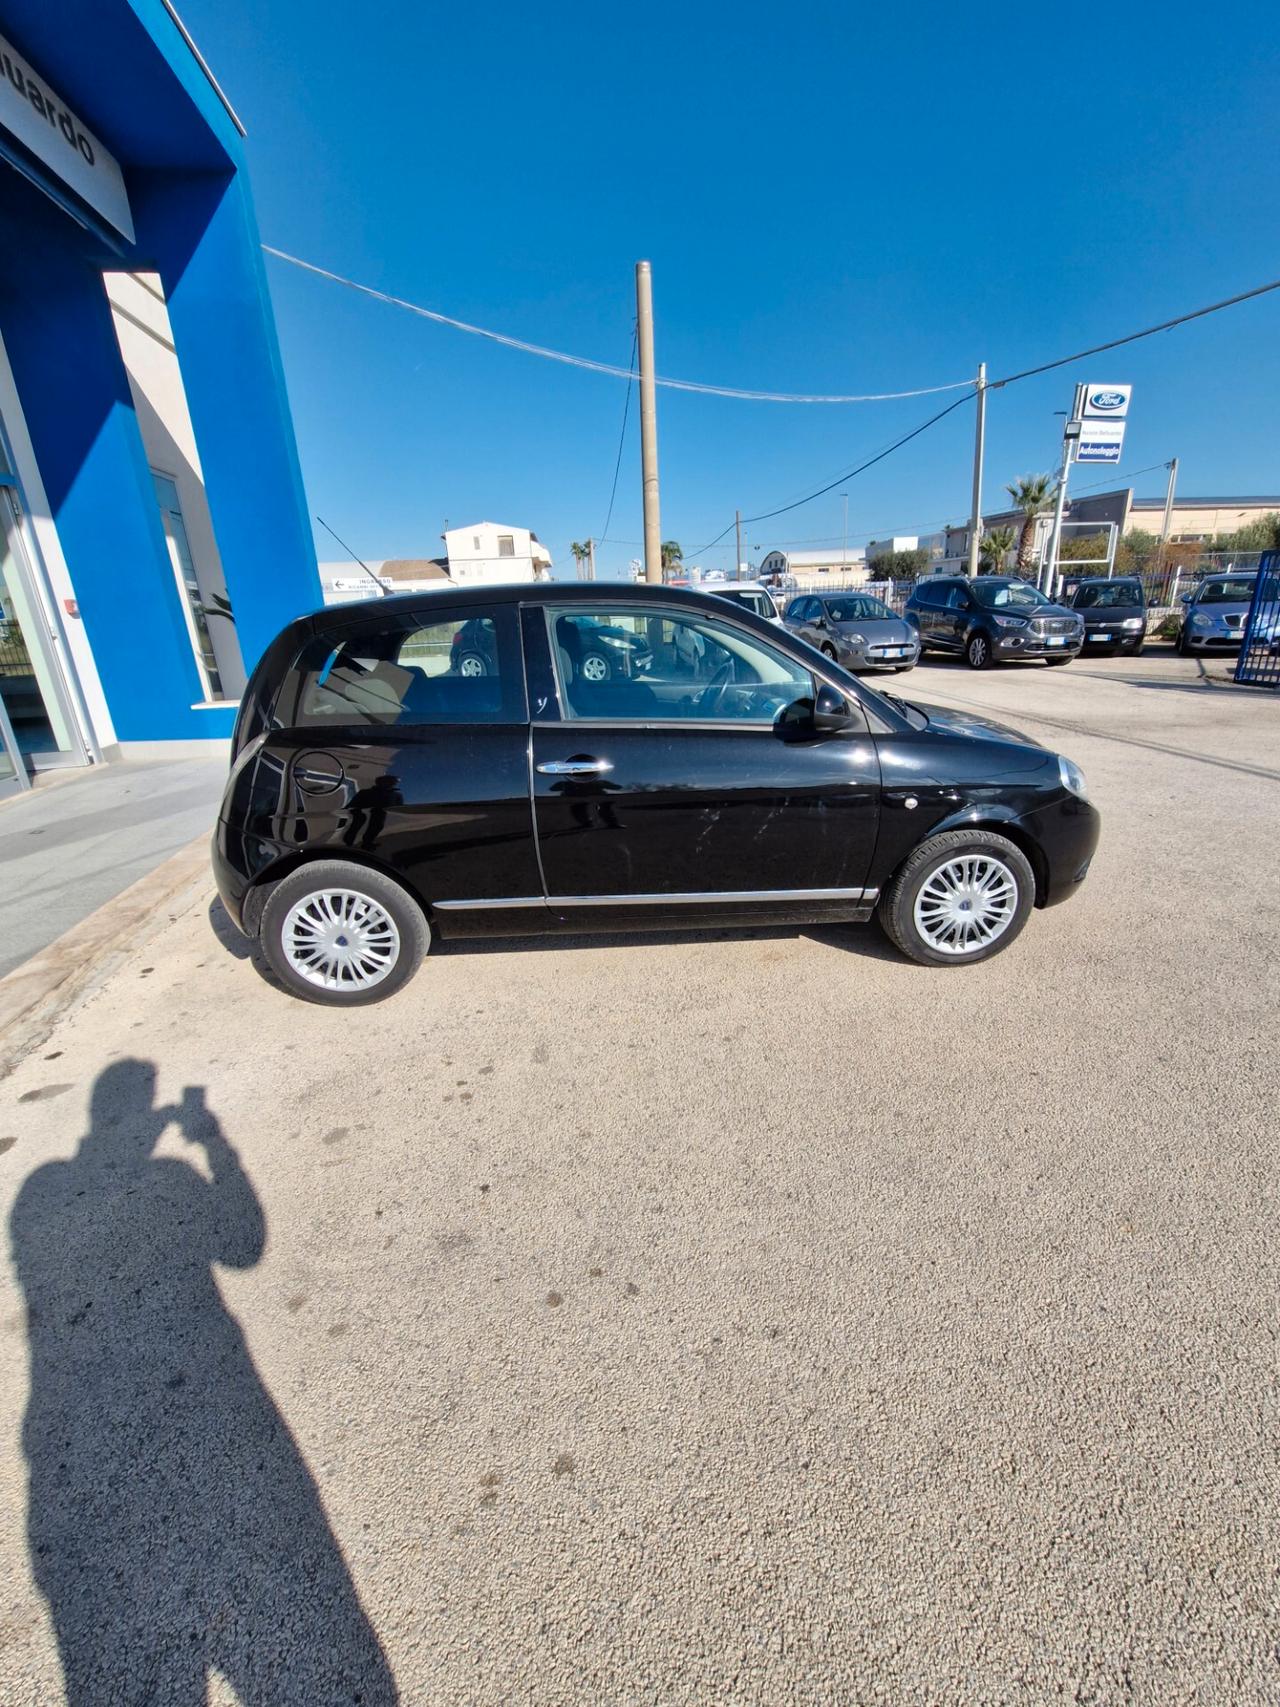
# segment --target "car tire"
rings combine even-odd
[[[1070,663],[1076,655],[1068,654],[1068,655],[1052,657],[1046,657],[1045,662],[1049,667],[1059,667]]]
[[[992,660],[992,649],[989,637],[981,630],[970,636],[965,648],[966,659],[971,669],[980,670],[990,667]]]
[[[1029,862],[1020,848],[1003,836],[977,829],[948,832],[930,838],[916,848],[887,887],[879,903],[879,918],[889,940],[904,954],[921,965],[954,967],[988,959],[1009,946],[1022,931],[1035,900],[1035,877]],[[943,940],[949,928],[938,908],[944,907],[952,876],[969,860],[978,861],[977,874],[991,873],[992,895],[1000,897],[999,930],[987,941],[978,940],[970,947],[947,946]],[[940,922],[930,927],[930,914]]]
[[[1186,657],[1191,655],[1191,648],[1189,644],[1186,629],[1179,632],[1176,642],[1176,649],[1179,655]]]
[[[893,667],[893,673],[904,673],[911,670],[915,667],[914,663],[899,665]]]
[[[422,910],[401,885],[380,872],[349,861],[324,859],[305,863],[273,887],[262,910],[260,948],[273,975],[290,993],[317,1004],[344,1007],[364,1005],[390,997],[410,980],[429,948],[431,931]]]
[[[597,651],[591,651],[584,654],[577,667],[577,674],[579,678],[594,685],[606,683],[610,680],[613,672],[611,663],[607,656]]]
[[[823,643],[820,648],[823,655],[832,661],[836,661],[838,655],[833,647],[827,643]]]
[[[482,677],[488,675],[489,671],[488,661],[482,654],[469,652],[462,655],[458,663],[458,673],[464,677],[473,678]]]
[[[1131,656],[1136,657],[1142,656],[1145,646],[1145,640],[1139,640],[1131,646],[1130,650]]]

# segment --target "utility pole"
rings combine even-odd
[[[661,583],[662,576],[658,462],[651,267],[649,261],[639,261],[636,265],[637,330],[640,389],[642,485],[644,530],[644,566],[646,583]]]
[[[736,542],[735,569],[734,580],[740,580],[742,575],[742,545],[740,509],[735,509],[735,538]]]
[[[1081,424],[1080,415],[1083,403],[1083,385],[1077,383],[1070,416],[1064,426],[1062,461],[1056,498],[1054,519],[1046,556],[1043,590],[1049,598],[1055,597],[1055,587],[1058,576],[1060,547],[1072,446],[1079,438]]]
[[[1172,514],[1175,496],[1179,460],[1175,456],[1168,465],[1169,472],[1165,505],[1160,542],[1162,547],[1167,545],[1171,528]]]
[[[972,578],[978,575],[980,542],[983,524],[982,509],[982,492],[985,439],[986,391],[986,363],[981,361],[978,368],[976,391],[977,400],[972,503],[967,573]]]
[[[593,538],[589,538],[587,542],[588,566],[588,572],[587,579],[593,582],[596,578],[595,557],[595,542]]]

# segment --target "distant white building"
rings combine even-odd
[[[878,558],[900,552],[922,550],[928,553],[931,560],[941,559],[945,545],[945,533],[939,532],[926,535],[897,535],[867,542],[866,555],[868,563],[873,564]]]
[[[772,581],[776,578],[803,587],[819,586],[833,581],[860,584],[867,579],[866,551],[861,547],[823,551],[797,551],[771,550],[762,558],[758,572],[761,580]]]
[[[530,529],[485,522],[449,529],[444,534],[449,578],[457,585],[496,584],[549,579],[552,566],[551,555]]]

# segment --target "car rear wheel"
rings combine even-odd
[[[887,935],[902,952],[920,964],[939,966],[967,965],[990,957],[1009,946],[1021,931],[1034,903],[1035,883],[1030,864],[1020,848],[1000,835],[968,830],[940,834],[922,843],[912,854],[880,899],[879,916]]]
[[[989,667],[991,660],[991,647],[989,639],[984,633],[979,632],[972,635],[966,647],[966,657],[971,669],[980,670]]]
[[[488,672],[487,661],[482,654],[474,653],[465,653],[460,660],[458,668],[461,675],[469,678],[484,677]]]
[[[409,982],[430,945],[430,929],[421,909],[400,885],[378,872],[348,861],[320,860],[303,865],[274,887],[263,908],[260,944],[271,970],[289,992],[312,1002],[335,1006],[358,1006],[382,1000]]]

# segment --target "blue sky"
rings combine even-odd
[[[390,0],[356,11],[328,0],[182,0],[181,12],[248,127],[249,156],[263,241],[380,288],[513,335],[625,366],[631,349],[636,259],[653,261],[659,372],[744,388],[837,393],[902,389],[967,378],[984,358],[994,376],[1080,349],[1279,275],[1280,106],[1273,97],[1280,50],[1257,2],[1193,8],[1181,0],[1071,13],[1055,46],[1053,18],[1018,7],[679,4],[437,7]],[[310,504],[364,556],[433,555],[443,526],[485,518],[533,527],[570,574],[569,541],[604,528],[626,387],[436,327],[267,261]],[[1125,469],[1181,458],[1180,490],[1188,494],[1279,490],[1280,294],[991,396],[985,506],[996,509],[1004,480],[1057,463],[1060,423],[1075,378],[1135,383]],[[733,518],[772,509],[832,479],[931,414],[945,398],[842,407],[779,406],[659,392],[663,532],[693,552]],[[969,506],[973,410],[969,405],[848,487],[850,541],[962,519]],[[635,401],[603,571],[622,569],[640,551],[638,428]],[[840,539],[841,501],[836,493],[748,531],[751,546]],[[1160,470],[1137,478],[1140,493],[1164,489]],[[732,540],[701,561],[728,567]]]

